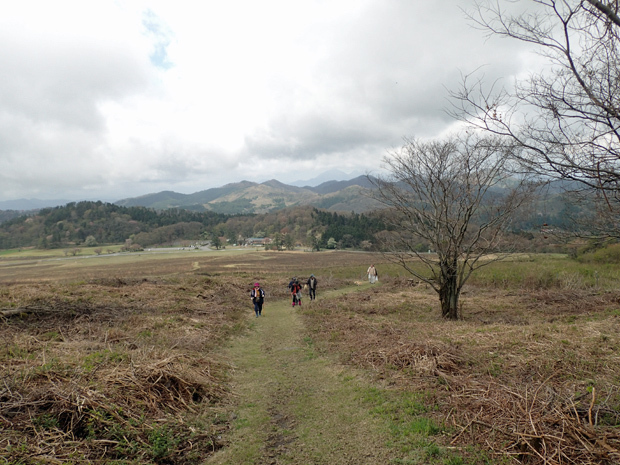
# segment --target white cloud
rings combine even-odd
[[[405,136],[433,136],[453,123],[445,113],[447,91],[465,74],[484,64],[489,78],[515,76],[525,64],[513,42],[485,40],[481,32],[471,28],[460,9],[463,1],[413,2],[406,0],[312,0],[150,1],[27,1],[0,5],[0,69],[4,70],[0,87],[0,200],[22,197],[59,197],[116,199],[165,189],[188,193],[244,179],[260,181],[271,178],[292,181],[333,168],[358,172],[379,168],[381,158]]]

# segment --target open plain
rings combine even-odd
[[[443,321],[435,292],[377,254],[354,252],[270,252],[251,250],[225,250],[68,257],[11,254],[0,256],[0,368],[0,462],[11,464],[199,464],[334,464],[510,464],[612,464],[620,462],[620,296],[617,266],[578,263],[564,256],[520,256],[479,270],[463,291],[460,321]],[[286,285],[293,275],[305,279],[312,273],[320,279],[317,300],[292,309]],[[263,317],[255,319],[248,293],[257,280],[268,293]],[[365,279],[365,269],[374,262],[380,273],[379,283],[371,286]]]

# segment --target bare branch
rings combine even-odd
[[[620,72],[620,18],[618,14],[619,2],[604,2],[596,0],[533,0],[534,8],[529,12],[514,16],[501,9],[498,3],[481,3],[469,16],[475,26],[486,30],[489,34],[513,39],[535,45],[540,54],[547,58],[551,67],[546,71],[517,82],[514,90],[509,91],[496,85],[486,86],[482,78],[472,82],[472,76],[464,76],[461,88],[451,92],[453,103],[452,115],[488,132],[509,139],[514,146],[521,148],[513,152],[523,169],[551,178],[578,182],[583,188],[602,192],[600,197],[609,211],[620,212]]]
[[[376,199],[392,209],[391,224],[395,231],[383,238],[389,249],[388,257],[405,268],[410,273],[431,285],[439,293],[443,317],[454,319],[458,317],[458,298],[462,288],[474,270],[502,258],[500,242],[516,211],[533,199],[537,185],[522,176],[513,176],[510,160],[514,157],[514,145],[505,144],[499,137],[482,137],[473,130],[447,139],[428,142],[408,138],[402,148],[385,158],[385,163],[390,170],[391,176],[370,179],[376,188]],[[420,253],[420,242],[427,243],[434,253]],[[426,274],[416,269],[411,262],[415,258],[416,263],[423,263]]]

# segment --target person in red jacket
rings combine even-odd
[[[292,296],[292,306],[294,307],[297,305],[301,306],[301,286],[298,281],[297,278],[293,277],[289,283],[288,287],[291,292]]]

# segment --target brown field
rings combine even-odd
[[[399,395],[415,395],[416,413],[434,424],[429,441],[443,449],[460,453],[461,462],[430,454],[427,463],[620,464],[620,291],[589,286],[501,288],[476,279],[462,295],[463,319],[455,323],[441,320],[436,294],[424,285],[415,286],[378,255],[348,252],[224,252],[33,260],[0,260],[0,310],[19,313],[0,319],[0,367],[0,458],[9,464],[62,463],[155,463],[193,464],[226,444],[223,434],[231,425],[229,403],[235,394],[228,389],[229,364],[218,352],[226,340],[247,330],[250,310],[246,299],[252,283],[259,279],[271,299],[286,298],[289,277],[318,275],[322,292],[362,283],[369,262],[375,262],[382,276],[378,285],[322,301],[302,309],[307,333],[318,350],[339,362],[370,371],[379,387]],[[408,439],[402,435],[394,441],[404,448]]]
[[[289,276],[310,269],[322,274],[323,289],[338,286],[343,282],[332,275],[344,266],[351,273],[365,270],[368,257],[362,254],[240,253],[219,252],[106,257],[0,261],[0,311],[20,313],[0,319],[0,364],[3,373],[0,388],[0,457],[7,463],[82,463],[130,459],[128,463],[191,463],[222,446],[218,431],[227,428],[227,418],[221,406],[227,395],[227,364],[213,354],[227,338],[247,328],[247,295],[254,281],[260,280],[272,299],[286,297]]]
[[[317,345],[341,358],[342,362],[373,370],[378,378],[395,390],[418,394],[425,404],[419,409],[450,432],[439,440],[445,446],[467,450],[468,446],[479,446],[491,452],[471,463],[620,464],[620,291],[595,292],[591,289],[502,290],[477,286],[469,286],[462,297],[463,319],[457,322],[447,322],[440,319],[436,293],[423,285],[413,287],[403,278],[387,278],[381,287],[323,302],[307,314],[306,325]]]

